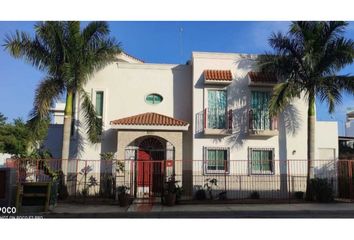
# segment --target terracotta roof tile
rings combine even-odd
[[[184,121],[180,120],[174,118],[159,114],[157,113],[149,112],[147,113],[141,114],[128,117],[115,120],[111,121],[111,124],[118,125],[156,125],[175,126],[184,126],[188,125],[188,123]]]
[[[248,74],[252,82],[272,83],[277,83],[277,79],[275,75],[275,74],[270,73],[258,72],[252,72],[252,71],[248,73]]]
[[[204,70],[204,74],[205,80],[209,80],[226,81],[232,81],[232,75],[230,70]]]

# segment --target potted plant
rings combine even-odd
[[[197,186],[195,195],[195,199],[198,200],[205,200],[206,198],[206,193],[204,189],[203,190],[202,186]]]
[[[174,206],[176,202],[176,200],[177,192],[179,188],[176,184],[179,181],[175,181],[172,177],[168,179],[169,180],[165,183],[164,194],[164,204],[168,206]]]
[[[180,199],[181,201],[182,195],[184,191],[183,187],[181,187],[178,185],[176,185],[176,203],[179,203]]]
[[[130,196],[128,192],[129,188],[127,186],[123,185],[119,186],[118,186],[117,190],[118,194],[119,205],[122,207],[128,206],[130,202]]]
[[[205,182],[204,187],[209,194],[209,199],[211,200],[213,199],[213,195],[212,193],[214,185],[216,188],[217,186],[217,179],[213,178],[211,179],[207,178],[206,180],[205,178]]]

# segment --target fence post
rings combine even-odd
[[[227,185],[226,187],[227,183],[227,173],[228,169],[227,160],[223,160],[225,161],[225,165],[224,178],[224,190],[226,195],[227,189]]]
[[[348,160],[348,170],[349,186],[349,194],[350,194],[349,196],[352,201],[354,199],[353,190],[353,180],[352,171],[353,173],[352,165],[354,162],[354,161],[350,160]]]
[[[287,176],[286,180],[287,178],[288,192],[288,200],[290,204],[291,201],[291,188],[290,190],[291,184],[290,168],[290,162],[287,158],[286,160],[287,170]]]
[[[204,114],[203,119],[203,124],[204,130],[207,126],[207,110],[205,107],[204,112],[203,116]]]

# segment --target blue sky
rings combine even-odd
[[[281,31],[285,32],[288,28],[289,22],[218,22],[109,22],[112,36],[116,37],[122,44],[123,49],[130,54],[147,62],[160,63],[185,63],[190,57],[192,51],[233,52],[244,53],[262,53],[270,49],[267,40],[272,32]],[[14,59],[0,46],[0,111],[11,120],[18,117],[27,119],[33,103],[34,92],[41,79],[44,75],[22,60]],[[353,96],[344,95],[343,104],[338,106],[335,114],[329,116],[326,106],[317,102],[317,120],[338,120],[340,134],[343,134],[346,107],[354,107],[354,100]],[[19,29],[33,34],[33,26],[35,22],[0,22],[0,42],[2,46],[5,35]],[[346,37],[354,39],[354,23],[350,23],[346,32]],[[343,69],[342,73],[354,74],[354,64]]]

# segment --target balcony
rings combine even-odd
[[[276,117],[270,117],[267,111],[255,109],[251,109],[248,113],[249,124],[248,129],[248,135],[251,137],[270,137],[277,136],[278,134],[278,118]]]
[[[223,109],[213,108],[205,108],[203,112],[203,129],[204,135],[213,136],[228,136],[232,134],[232,110],[226,111],[228,110]]]

